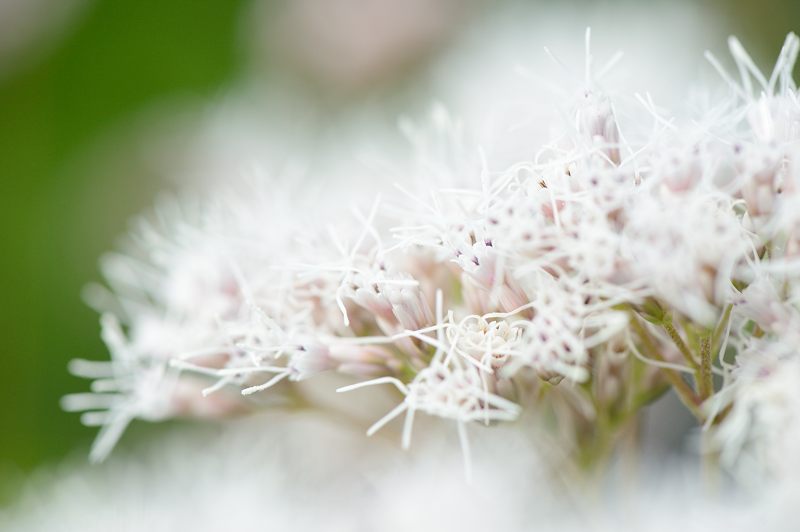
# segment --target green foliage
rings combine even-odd
[[[43,462],[55,461],[78,447],[84,453],[95,430],[80,427],[77,417],[61,412],[58,399],[65,393],[84,390],[86,383],[67,375],[66,362],[73,357],[106,358],[107,354],[98,337],[97,315],[83,304],[79,295],[85,283],[98,279],[97,258],[114,245],[114,238],[124,230],[126,219],[152,202],[154,179],[136,172],[143,167],[130,143],[119,142],[143,110],[163,100],[212,94],[235,74],[238,57],[236,47],[242,1],[165,1],[116,0],[89,3],[54,46],[0,80],[0,209],[3,251],[2,255],[3,303],[1,312],[4,384],[0,389],[0,427],[0,472],[6,485]],[[98,159],[121,161],[124,165],[91,166]]]

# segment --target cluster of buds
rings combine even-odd
[[[75,362],[74,372],[95,379],[92,394],[77,394],[64,400],[69,409],[88,410],[83,421],[104,426],[93,455],[103,459],[131,419],[163,419],[179,415],[224,415],[260,407],[263,394],[299,394],[293,382],[335,371],[355,379],[343,392],[371,385],[391,385],[400,393],[399,404],[369,429],[370,434],[404,413],[403,444],[409,445],[415,412],[455,420],[466,452],[468,424],[513,421],[523,409],[555,413],[563,450],[580,464],[593,465],[613,451],[615,440],[644,407],[672,388],[710,436],[706,452],[719,454],[731,468],[777,475],[775,457],[800,441],[798,430],[780,431],[788,419],[800,426],[798,387],[800,310],[800,95],[791,77],[800,41],[790,34],[772,74],[763,75],[735,38],[729,44],[741,79],[735,80],[712,55],[708,57],[728,87],[704,115],[683,122],[656,107],[649,95],[631,98],[635,119],[628,125],[617,116],[618,100],[609,96],[593,73],[588,31],[586,77],[554,141],[508,168],[493,169],[444,111],[437,108],[431,128],[450,141],[439,152],[419,141],[410,180],[371,202],[371,209],[342,213],[339,202],[279,190],[275,181],[258,183],[244,191],[215,192],[192,213],[159,210],[156,224],[141,224],[130,252],[106,261],[109,290],[94,289],[93,300],[103,311],[103,336],[113,356],[110,363]]]

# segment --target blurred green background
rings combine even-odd
[[[252,24],[254,17],[279,16],[287,3],[238,0],[147,0],[65,1],[29,0],[39,8],[20,11],[26,0],[0,0],[0,34],[22,36],[0,40],[0,210],[2,233],[2,271],[0,409],[0,484],[5,490],[0,500],[9,498],[27,473],[44,464],[55,463],[72,453],[84,454],[95,431],[81,426],[76,416],[59,411],[59,398],[66,393],[85,390],[86,383],[69,376],[65,366],[71,357],[105,358],[105,350],[98,337],[97,316],[80,300],[81,287],[98,278],[97,259],[125,229],[126,219],[150,205],[164,178],[146,159],[140,140],[145,119],[163,107],[178,107],[186,115],[196,114],[254,67],[254,55],[261,57],[258,67],[267,78],[286,74],[285,63],[297,62],[292,38],[261,41],[246,33],[276,26]],[[425,61],[468,24],[476,24],[494,4],[449,2],[446,10],[435,15],[453,18],[455,22],[444,24],[437,39],[427,36],[424,44],[372,77],[361,72],[358,84],[309,74],[309,69],[295,69],[309,89],[309,105],[324,102],[331,110],[346,102],[353,106],[378,86],[386,93],[409,82]],[[737,33],[758,58],[774,58],[787,30],[800,29],[800,0],[721,0],[706,3],[718,16],[724,33]],[[365,10],[369,2],[345,1],[343,9]],[[269,50],[259,55],[251,52],[255,42]],[[598,11],[608,2],[585,4]]]
[[[113,0],[81,4],[52,43],[31,43],[30,57],[23,58],[0,81],[0,175],[2,179],[2,277],[4,286],[2,311],[2,382],[0,389],[0,470],[12,482],[34,466],[61,458],[78,446],[86,449],[93,432],[79,425],[77,417],[59,411],[59,397],[66,392],[84,390],[86,383],[67,375],[66,362],[73,357],[99,358],[105,351],[98,337],[97,315],[80,301],[81,286],[98,277],[97,259],[125,228],[126,219],[152,201],[156,177],[132,174],[126,166],[142,167],[133,148],[121,141],[142,110],[164,98],[203,98],[213,95],[238,70],[237,32],[243,1],[214,2]],[[121,164],[112,169],[97,158],[115,160]],[[106,166],[104,174],[92,166]]]

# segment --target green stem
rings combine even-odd
[[[720,472],[719,453],[711,450],[711,447],[706,440],[709,436],[709,432],[703,432],[703,446],[705,451],[702,455],[702,463],[701,461],[703,479],[709,492],[714,493],[718,491],[720,480]]]
[[[700,395],[703,399],[708,398],[713,392],[712,359],[711,347],[712,343],[711,336],[708,334],[701,338],[700,353],[701,364],[700,377],[698,384],[698,388]]]
[[[663,326],[673,342],[687,361],[695,371],[699,371],[700,367],[686,344],[685,343],[677,330],[676,330],[669,319],[663,322]]]
[[[631,412],[635,412],[660,398],[665,393],[670,389],[670,383],[664,383],[651,389],[640,393],[635,396],[632,403],[629,408]]]
[[[711,343],[712,357],[712,361],[718,354],[724,356],[724,353],[719,353],[720,343],[722,335],[727,328],[732,312],[733,304],[728,304],[725,309],[722,317],[713,334]]]
[[[697,419],[701,424],[704,420],[704,416],[700,410],[699,405],[699,400],[690,386],[686,383],[678,372],[669,368],[659,367],[659,369],[672,386],[681,401],[687,408]],[[631,324],[650,357],[661,362],[666,362],[665,359],[658,350],[649,333],[639,320],[635,312],[631,311],[632,318]]]

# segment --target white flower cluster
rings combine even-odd
[[[84,422],[103,426],[93,457],[105,457],[130,419],[158,420],[178,415],[224,415],[258,406],[256,394],[281,383],[273,393],[293,394],[291,383],[333,370],[358,379],[341,392],[373,384],[393,384],[400,392],[400,404],[374,425],[370,433],[405,413],[404,445],[409,445],[415,411],[456,420],[466,450],[466,423],[513,420],[523,408],[547,403],[574,428],[569,445],[580,446],[591,424],[614,424],[670,384],[713,433],[723,458],[736,465],[746,451],[749,462],[773,467],[785,450],[800,444],[800,369],[798,301],[800,292],[800,96],[791,76],[800,45],[797,36],[789,35],[772,74],[762,74],[735,38],[729,43],[739,76],[737,80],[710,55],[728,90],[698,115],[684,121],[657,107],[649,95],[612,99],[595,73],[587,32],[586,76],[570,109],[552,143],[530,147],[530,156],[506,168],[491,168],[480,147],[470,144],[465,128],[438,107],[430,129],[406,127],[417,152],[410,179],[376,198],[335,183],[347,196],[316,195],[263,179],[241,190],[213,191],[192,208],[162,207],[153,223],[142,223],[134,233],[132,250],[103,263],[110,292],[96,288],[90,295],[103,312],[103,336],[113,357],[109,363],[76,361],[73,372],[95,379],[91,393],[66,397],[66,408],[86,411]],[[694,388],[681,373],[697,377]]]

